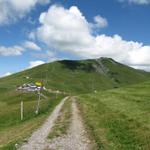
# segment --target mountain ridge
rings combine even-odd
[[[47,87],[55,90],[59,89],[66,92],[73,93],[78,93],[92,92],[96,90],[103,90],[107,89],[116,88],[130,84],[132,84],[148,80],[150,79],[150,73],[138,70],[117,62],[114,60],[110,58],[105,58],[104,57],[97,59],[75,60],[62,60],[44,64],[24,71],[17,73],[7,77],[3,78],[0,79],[2,85],[6,84],[6,80],[9,85],[14,87],[27,82],[31,82],[42,81],[46,86]],[[26,80],[27,75],[30,79]]]

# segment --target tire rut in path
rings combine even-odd
[[[58,104],[52,113],[43,125],[38,129],[34,132],[28,140],[28,142],[22,145],[18,150],[43,150],[47,144],[47,137],[49,134],[49,133],[54,125],[57,118],[62,107],[64,103],[68,98],[69,97],[65,97],[60,103],[61,104]]]
[[[92,145],[90,140],[88,139],[87,132],[85,130],[80,114],[79,115],[79,110],[77,106],[76,101],[74,97],[72,97],[72,118],[70,127],[68,131],[67,135],[63,135],[63,136],[52,139],[45,149],[48,150],[90,150],[92,149]]]

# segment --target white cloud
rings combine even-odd
[[[44,64],[46,62],[39,60],[35,61],[30,61],[29,63],[29,67],[27,68],[32,68],[37,66],[40,65]]]
[[[136,69],[145,70],[150,72],[150,66],[139,66],[133,65],[135,66],[130,66]]]
[[[8,72],[0,76],[0,77],[4,77],[9,76],[13,73]]]
[[[26,41],[23,45],[24,47],[28,49],[40,51],[41,49],[37,44],[31,41]]]
[[[41,49],[38,45],[33,42],[29,41],[25,41],[27,42],[24,42],[21,46],[17,45],[7,47],[5,46],[1,46],[0,44],[0,56],[17,56],[22,55],[22,53],[26,50],[24,49],[29,49],[33,50],[40,51]]]
[[[99,28],[103,28],[108,26],[108,22],[107,19],[102,17],[103,16],[98,15],[94,17],[94,21],[96,22],[95,26]]]
[[[77,7],[73,6],[69,9],[65,9],[62,7],[53,5],[48,11],[49,12],[42,13],[39,19],[41,26],[37,29],[37,33],[36,34],[38,38],[49,46],[51,47],[52,46],[63,51],[67,51],[76,50],[78,49],[79,53],[82,47],[88,47],[90,43],[92,44],[94,39],[93,38],[90,33],[90,28],[89,24],[84,17]]]
[[[26,1],[20,0],[0,0],[0,25],[7,24],[13,22],[15,22],[17,19],[22,18],[28,13],[38,4],[46,4],[50,2],[50,0],[24,0]]]
[[[20,46],[15,45],[17,46],[8,47],[0,46],[0,56],[14,56],[21,55],[24,50],[25,49]]]
[[[119,0],[117,1],[123,2],[127,2],[140,5],[146,4],[150,4],[150,0]]]
[[[82,58],[91,58],[106,57],[110,57],[120,62],[125,63],[131,66],[146,66],[150,65],[150,46],[142,43],[132,41],[128,41],[124,40],[121,36],[117,35],[112,36],[102,35],[98,35],[94,36],[93,34],[94,30],[90,23],[86,19],[77,7],[73,6],[68,9],[66,9],[61,6],[52,5],[48,11],[41,14],[39,20],[41,25],[32,35],[37,38],[51,48],[52,47],[63,52],[67,52],[78,56]]]
[[[13,73],[8,72],[3,75],[4,76],[9,76]]]

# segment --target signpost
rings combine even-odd
[[[41,82],[37,82],[35,83],[38,88],[39,86],[38,93],[38,98],[37,105],[36,114],[40,113],[39,112],[40,104],[41,95],[42,83]]]
[[[42,87],[42,83],[40,82],[36,82],[35,85],[39,87]]]
[[[41,82],[36,82],[35,85],[31,84],[26,84],[26,86],[22,86],[17,89],[22,92],[37,91],[38,97],[36,109],[35,113],[38,114],[39,112],[40,105],[41,95],[41,91],[43,88],[43,83]],[[20,96],[21,103],[20,106],[20,114],[21,122],[23,120],[24,116],[24,104],[22,99],[21,98]]]

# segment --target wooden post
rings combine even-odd
[[[21,101],[21,120],[23,120],[23,101]]]
[[[41,95],[39,90],[38,92],[38,98],[37,107],[36,114],[40,113],[39,112],[40,101],[40,97]]]

